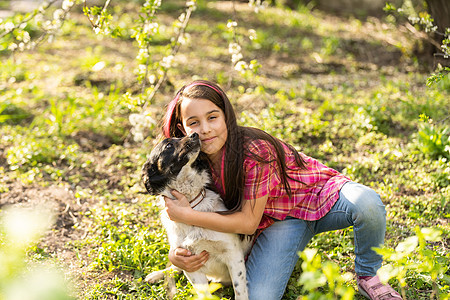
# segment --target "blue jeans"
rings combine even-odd
[[[384,243],[386,224],[386,215],[385,208],[378,194],[366,186],[353,182],[348,182],[341,189],[339,199],[328,213],[318,221],[308,221],[292,218],[288,218],[282,221],[277,221],[259,235],[246,263],[249,294],[251,300],[258,300],[262,299],[269,300],[281,299],[293,270],[299,258],[298,252],[303,250],[314,235],[323,232],[335,230],[353,226],[355,251],[355,270],[358,276],[375,276],[377,271],[381,267],[382,257],[376,254],[371,248],[378,247]]]

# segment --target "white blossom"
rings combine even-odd
[[[178,43],[182,45],[183,45],[187,43],[190,37],[190,35],[186,34],[182,34],[184,35],[180,35],[178,39]]]
[[[62,19],[65,13],[64,10],[60,9],[56,9],[53,14],[53,17],[55,20]]]
[[[257,38],[257,34],[256,30],[252,29],[249,29],[248,34],[249,32],[249,39],[252,40],[256,40]]]
[[[146,48],[140,48],[138,54],[136,58],[137,60],[142,61],[144,59],[149,57],[148,49]]]
[[[408,19],[411,24],[415,24],[419,23],[420,19],[421,18],[410,16],[409,15]]]
[[[9,50],[12,51],[16,50],[18,47],[19,46],[15,43],[11,43],[8,47]]]
[[[234,68],[237,71],[241,72],[245,71],[248,67],[248,64],[244,61],[240,61],[238,62],[237,62]]]
[[[150,127],[156,123],[154,119],[147,115],[143,114],[139,114],[135,113],[137,114],[130,114],[129,119],[130,123],[132,126],[131,132],[133,135],[134,140],[137,142],[143,141],[145,137],[145,133],[150,129]]]
[[[23,40],[25,43],[29,43],[31,39],[31,38],[28,32],[26,30],[24,33]]]
[[[239,61],[243,58],[243,55],[240,53],[236,53],[238,54],[232,54],[232,61],[233,63],[237,63]]]
[[[146,66],[145,64],[139,64],[138,68],[141,73],[145,72],[147,67]]]
[[[153,23],[148,23],[144,25],[144,30],[142,30],[146,33],[153,33],[153,34],[157,33],[159,26],[159,24],[155,22],[151,22]]]
[[[186,4],[187,7],[194,9],[196,8],[196,1],[187,1]]]
[[[4,24],[4,29],[7,33],[8,32],[12,31],[15,27],[15,26],[13,22],[6,22],[8,23]]]
[[[183,23],[186,17],[186,15],[187,14],[183,13],[178,17],[179,22],[182,23]]]
[[[148,80],[150,84],[155,84],[157,78],[156,77],[153,73],[152,75],[148,76]]]
[[[241,46],[239,44],[235,43],[230,43],[229,46],[228,50],[230,54],[236,54],[240,53],[241,49]]]
[[[169,56],[163,58],[161,64],[162,67],[167,68],[167,69],[171,67],[174,60],[174,56],[173,55],[169,55]]]
[[[228,28],[236,27],[237,26],[237,22],[235,21],[230,20],[229,22],[228,20],[227,27]]]
[[[260,9],[264,9],[267,4],[265,1],[259,0],[250,0],[249,2],[249,6],[254,8],[255,13],[258,13]]]
[[[106,65],[107,64],[103,61],[99,61],[101,62],[97,62],[91,69],[92,71],[97,72],[102,70]]]
[[[64,0],[62,4],[62,9],[66,11],[70,9],[74,4],[74,1],[70,0]]]
[[[40,23],[44,21],[44,17],[43,15],[39,13],[39,14],[36,15],[34,19],[36,23]]]
[[[130,114],[129,118],[131,125],[136,126],[140,125],[144,127],[149,127],[156,122],[155,121],[155,120],[149,116],[144,114],[143,114],[133,113],[135,114]]]

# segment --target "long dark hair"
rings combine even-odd
[[[180,89],[173,100],[168,104],[166,113],[163,119],[162,129],[163,133],[166,137],[180,137],[184,136],[183,132],[179,129],[177,125],[182,123],[180,109],[180,105],[183,98],[200,99],[206,99],[211,101],[224,112],[228,136],[224,146],[225,148],[225,161],[223,173],[224,193],[224,201],[225,205],[230,212],[239,211],[243,204],[243,193],[245,177],[243,165],[246,156],[250,156],[260,162],[269,163],[274,161],[267,161],[256,153],[254,153],[245,148],[252,140],[260,139],[267,141],[272,144],[276,151],[276,162],[281,173],[282,182],[289,196],[291,196],[291,189],[288,180],[288,169],[285,162],[285,151],[283,145],[284,143],[294,155],[298,168],[303,169],[307,168],[304,161],[294,147],[285,143],[265,132],[256,128],[240,126],[237,123],[235,112],[227,96],[219,86],[212,82],[204,80],[196,80]]]

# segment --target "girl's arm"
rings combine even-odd
[[[241,211],[226,215],[222,215],[214,212],[201,212],[194,210],[190,207],[189,203],[185,196],[177,191],[173,191],[172,194],[177,198],[175,200],[165,197],[166,210],[171,220],[178,222],[222,232],[245,234],[250,235],[255,232],[261,220],[268,197],[267,195],[252,201],[244,201],[244,203]]]

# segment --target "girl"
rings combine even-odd
[[[383,285],[376,275],[383,259],[370,248],[383,245],[386,225],[385,208],[378,195],[368,187],[355,183],[340,173],[297,151],[291,146],[258,129],[238,126],[233,108],[227,96],[220,87],[209,81],[198,80],[181,88],[174,99],[169,104],[163,122],[163,134],[167,137],[181,137],[195,132],[199,134],[202,143],[201,150],[208,158],[215,187],[222,197],[229,212],[225,214],[210,212],[199,212],[191,209],[186,198],[176,191],[172,191],[177,200],[166,199],[166,208],[171,220],[219,231],[251,235],[257,233],[257,238],[246,263],[248,284],[250,299],[281,299],[298,258],[298,252],[303,250],[314,235],[322,232],[354,226],[355,262],[358,286],[361,293],[369,299],[401,299],[400,295],[388,285]],[[192,273],[200,268],[208,258],[208,252],[192,255],[188,250],[179,248],[170,251],[169,259],[174,265]]]

